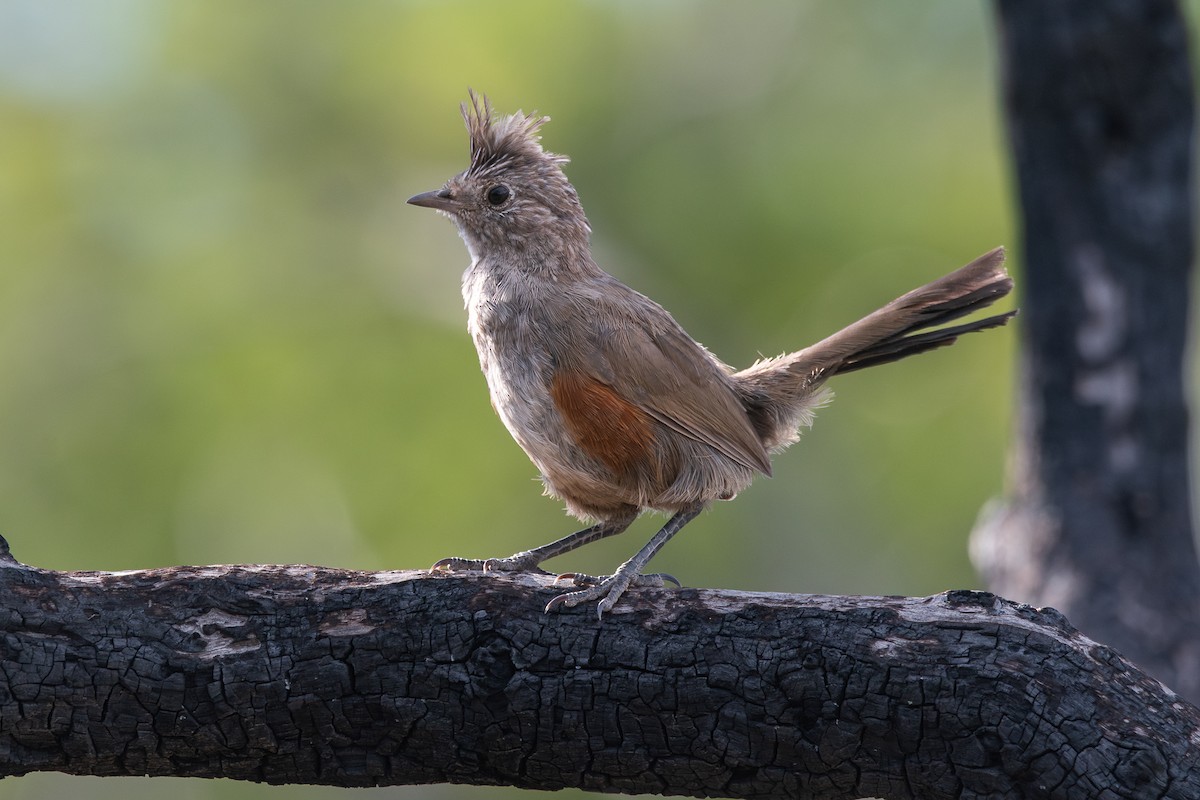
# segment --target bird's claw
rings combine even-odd
[[[545,614],[564,608],[571,608],[581,604],[596,600],[600,601],[597,606],[597,619],[602,620],[604,613],[611,610],[630,583],[629,577],[617,575],[607,577],[599,583],[580,590],[561,594],[551,599],[545,608]]]
[[[526,572],[540,574],[551,574],[541,569],[538,564],[527,551],[503,558],[471,559],[454,557],[444,558],[434,563],[430,569],[430,573],[441,571],[454,571],[461,570],[506,573],[515,573]]]
[[[600,619],[613,608],[628,587],[662,588],[669,582],[680,588],[682,584],[672,575],[665,573],[640,574],[631,570],[625,571],[618,569],[612,576],[593,576],[582,573],[559,573],[554,578],[555,583],[569,582],[580,589],[556,595],[545,607],[546,613],[572,607],[598,599],[597,614]],[[534,554],[527,551],[503,558],[473,559],[454,557],[440,559],[431,566],[430,573],[460,571],[476,571],[502,573],[518,573],[522,572],[546,575],[551,574],[539,567]]]
[[[669,581],[679,587],[681,582],[667,573],[637,574],[623,574],[619,571],[610,576],[592,576],[579,573],[562,573],[555,578],[555,582],[570,580],[574,585],[586,587],[582,589],[557,595],[548,602],[545,608],[545,613],[550,613],[565,608],[570,608],[595,600],[599,600],[597,607],[597,619],[602,620],[604,614],[612,609],[629,586],[661,588]]]
[[[632,578],[629,585],[634,587],[661,588],[665,587],[666,583],[672,583],[678,588],[682,588],[681,582],[671,574],[665,573],[653,573],[649,574],[638,574]],[[581,587],[595,586],[611,578],[613,576],[594,576],[582,573],[567,572],[556,575],[554,580],[555,584],[569,580],[574,586]]]
[[[658,588],[664,587],[667,582],[674,584],[676,588],[682,588],[682,584],[677,578],[670,574],[666,573],[653,573],[648,575],[639,575],[638,578],[656,579],[657,583],[645,585],[652,585]],[[643,585],[640,581],[635,581],[634,585],[639,586]]]
[[[442,571],[448,571],[468,570],[481,571],[485,569],[485,562],[481,559],[470,559],[455,557],[449,557],[438,560],[429,569],[430,574]]]

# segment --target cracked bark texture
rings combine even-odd
[[[644,591],[599,624],[590,609],[548,616],[540,609],[556,588],[543,577],[354,572],[313,567],[187,567],[115,573],[58,573],[19,565],[3,549],[0,577],[0,776],[48,770],[97,775],[170,775],[351,786],[448,782],[748,798],[1200,798],[1200,712],[1104,646],[1073,630],[1058,612],[1015,605],[984,593],[954,592],[925,599],[772,595],[700,590]]]
[[[1188,698],[1200,699],[1200,573],[1191,522],[1185,363],[1192,259],[1194,97],[1185,21],[1175,0],[1001,0],[997,2],[1008,127],[1014,153],[1023,229],[1022,365],[1019,428],[1011,469],[1012,500],[983,518],[971,541],[973,559],[993,591],[1031,604],[1056,606],[1086,633],[1111,645]]]

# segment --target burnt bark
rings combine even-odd
[[[301,566],[184,567],[117,573],[63,573],[32,568],[13,561],[4,548],[0,569],[0,776],[47,770],[96,775],[171,775],[352,786],[449,782],[749,798],[1194,798],[1200,796],[1200,712],[1112,651],[1078,633],[1053,609],[1035,610],[982,593],[954,592],[927,598],[793,596],[693,590],[645,590],[598,622],[590,609],[547,615],[541,607],[557,589],[541,576],[429,575],[422,572],[365,573]]]
[[[1012,465],[1012,500],[982,521],[973,538],[972,555],[992,590],[1022,601],[1061,608],[1086,634],[1101,639],[1190,699],[1200,698],[1200,573],[1191,521],[1185,362],[1192,259],[1194,98],[1185,21],[1175,0],[1001,0],[997,2],[1007,121],[1015,162],[1023,234],[1022,361],[1018,435]]]

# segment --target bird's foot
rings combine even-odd
[[[454,557],[444,558],[434,563],[430,568],[430,572],[471,570],[489,572],[551,574],[538,566],[539,562],[535,554],[529,551],[524,551],[505,558],[473,559]]]
[[[633,576],[629,585],[633,587],[663,588],[668,583],[672,583],[678,588],[682,588],[681,582],[671,574],[665,573],[653,573],[651,574],[638,574]],[[581,573],[568,572],[558,574],[555,578],[555,583],[568,582],[577,587],[588,587],[595,586],[611,578],[613,576],[594,576]]]
[[[575,586],[587,587],[576,591],[561,594],[551,599],[545,608],[546,613],[572,607],[596,600],[600,601],[597,606],[597,618],[602,619],[604,613],[612,609],[629,586],[662,588],[667,581],[681,587],[680,581],[668,574],[656,573],[643,575],[631,570],[618,569],[612,576],[592,576],[579,573],[564,573],[557,576],[556,581],[571,581]]]

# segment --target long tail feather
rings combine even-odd
[[[954,343],[963,334],[1002,326],[1018,312],[1013,311],[954,326],[939,327],[989,306],[1012,291],[1013,283],[1003,266],[1005,251],[998,247],[956,271],[904,295],[822,341],[802,350],[762,361],[733,375],[756,430],[770,448],[794,441],[796,426],[806,421],[813,409],[825,400],[820,388],[830,376],[890,362]]]

